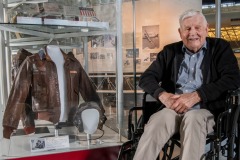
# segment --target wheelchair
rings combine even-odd
[[[207,135],[206,145],[209,145],[209,148],[201,158],[207,160],[219,160],[221,154],[229,160],[240,160],[240,125],[239,121],[240,105],[240,88],[233,91],[229,91],[226,99],[227,105],[224,112],[220,113],[217,119],[215,127],[214,132]],[[147,122],[152,114],[162,109],[161,104],[148,94],[144,93],[142,101],[142,107],[134,107],[129,110],[128,121],[128,141],[122,144],[118,156],[118,160],[132,160],[136,150],[140,138],[144,131],[144,126]],[[174,154],[175,147],[181,147],[179,134],[174,134],[168,141],[162,149],[163,150],[158,152],[162,155],[156,158],[158,159],[167,160],[179,160],[179,155]]]

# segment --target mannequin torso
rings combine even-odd
[[[47,53],[55,64],[56,65],[58,78],[59,88],[60,95],[61,109],[60,122],[65,122],[68,118],[68,107],[66,105],[66,96],[67,98],[66,91],[66,82],[64,68],[64,63],[65,61],[61,51],[59,47],[54,45],[48,45],[46,49],[47,51]]]

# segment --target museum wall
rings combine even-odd
[[[188,0],[173,0],[169,1],[163,0],[143,0],[135,2],[136,6],[135,8],[136,12],[136,53],[137,61],[136,59],[137,67],[137,72],[143,72],[150,64],[156,57],[156,54],[162,49],[164,45],[180,40],[178,32],[179,25],[178,20],[180,14],[184,11],[188,9],[196,9],[201,11],[202,4],[202,0],[194,0],[196,1]],[[133,46],[132,34],[133,30],[132,11],[132,2],[128,2],[123,4],[123,10],[122,14],[123,20],[123,56],[124,72],[131,71],[133,67],[133,62],[132,57],[128,54]],[[147,33],[152,42],[149,42],[146,36]],[[126,62],[129,62],[127,66]]]
[[[158,0],[140,0],[135,2],[136,30],[135,29],[136,59],[136,64],[137,72],[141,73],[147,68],[156,57],[157,53],[162,49],[164,45],[180,40],[178,30],[179,26],[178,19],[180,14],[187,9],[194,9],[201,10],[202,4],[201,0],[192,1],[190,0],[174,0],[170,1]],[[115,35],[108,34],[110,35],[97,36],[91,37],[88,42],[88,65],[89,73],[116,73],[116,68],[111,66],[116,66],[116,56]],[[132,1],[124,0],[122,8],[122,28],[123,32],[122,36],[123,42],[123,71],[126,73],[133,73],[134,68],[133,66],[134,62],[133,57],[133,34],[134,30],[133,25],[133,6]],[[94,9],[100,20],[109,22],[110,28],[112,30],[116,30],[116,14],[115,5],[110,3],[106,5],[95,5]],[[83,51],[79,50],[75,54],[79,61],[83,64]],[[107,16],[102,16],[104,12],[108,12]]]

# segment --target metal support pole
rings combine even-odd
[[[116,0],[116,9],[117,27],[117,45],[118,47],[116,49],[116,72],[117,88],[117,92],[116,96],[117,100],[117,115],[119,134],[119,140],[121,143],[121,136],[123,125],[123,66],[122,47],[122,8],[122,0]]]
[[[89,74],[88,61],[88,37],[82,37],[83,41],[83,45],[84,59],[84,68],[86,73]]]
[[[91,144],[91,134],[87,134],[87,141],[89,147]]]
[[[136,17],[135,0],[132,0],[133,12],[133,72],[134,76],[133,74],[134,78],[134,106],[132,107],[136,107],[137,105],[137,87],[136,80],[137,82],[136,75]],[[134,120],[135,128],[137,125],[137,111],[135,111],[134,118],[135,116]]]
[[[2,90],[3,86],[3,64],[2,59],[3,61],[2,53],[3,55],[2,51],[3,51],[2,47],[3,49],[2,35],[2,31],[0,31],[0,122],[2,125],[3,109],[3,102],[4,104],[3,100],[4,102],[3,98],[4,100],[3,96],[4,98],[3,93],[3,88]],[[0,0],[0,22],[3,22],[3,5],[2,0]],[[2,132],[3,128],[1,126],[0,129],[0,138],[1,140],[3,136]],[[2,154],[1,151],[0,154]]]
[[[7,97],[8,96],[7,91],[7,81],[5,77],[6,75],[6,65],[5,58],[6,60],[5,54],[5,44],[4,31],[0,31],[0,123],[2,124],[3,115],[5,108]],[[0,23],[4,23],[4,5],[3,0],[0,0]],[[2,126],[0,126],[0,140],[3,136],[2,131],[3,130]]]
[[[216,20],[216,24],[215,29],[216,27],[215,32],[216,38],[221,38],[221,0],[217,0],[215,1],[216,9],[216,18],[215,16]]]
[[[132,0],[133,12],[133,52],[134,50],[133,55],[133,67],[134,71],[133,69],[134,79],[134,94],[135,92],[134,101],[134,105],[135,107],[137,103],[135,102],[137,102],[136,89],[136,17],[135,4],[135,0]]]
[[[7,75],[7,69],[6,56],[7,54],[5,52],[6,43],[5,42],[5,35],[4,31],[0,31],[0,85],[1,89],[0,92],[1,112],[3,112],[5,108],[6,103],[8,95],[8,85],[6,77]],[[3,0],[0,0],[0,23],[4,23],[4,5]]]

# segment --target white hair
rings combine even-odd
[[[179,18],[179,23],[181,27],[181,25],[183,20],[187,18],[192,17],[196,15],[200,15],[203,19],[206,26],[207,25],[207,21],[205,17],[202,13],[202,12],[195,10],[192,9],[188,10],[181,14]]]

